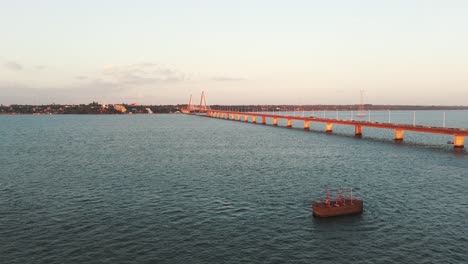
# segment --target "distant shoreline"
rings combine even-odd
[[[89,104],[69,105],[60,105],[56,104],[44,105],[0,105],[0,115],[71,115],[81,115],[83,114],[92,115],[147,114],[176,114],[182,112],[182,109],[187,108],[187,105],[148,105],[124,104],[101,104],[94,102]],[[309,112],[318,111],[345,111],[349,112],[353,111],[358,112],[360,105],[210,105],[211,109],[228,110],[244,112],[300,112],[305,111]],[[371,111],[430,111],[443,110],[447,111],[456,110],[468,110],[468,106],[437,106],[433,105],[429,106],[419,105],[377,105],[368,104],[364,105],[364,112]]]

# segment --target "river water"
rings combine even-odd
[[[364,129],[362,138],[354,138],[354,128],[335,126],[333,135],[324,133],[324,125],[311,124],[311,131],[303,131],[299,122],[292,129],[193,116],[172,115],[29,116],[0,116],[0,263],[465,263],[468,258],[468,152],[455,152],[446,142],[453,137],[447,136],[406,133],[404,143],[393,143],[393,131]],[[311,200],[323,198],[325,188],[349,186],[364,199],[364,211],[362,215],[324,219],[313,218],[311,214]],[[468,111],[447,111],[446,126],[468,128]],[[416,114],[418,124],[442,125],[442,112],[421,111]],[[414,112],[391,112],[391,122],[413,123]],[[372,113],[372,120],[388,121],[388,112]]]

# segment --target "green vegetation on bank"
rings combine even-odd
[[[175,113],[181,110],[179,105],[145,105],[123,104],[114,104],[116,105],[108,104],[101,104],[94,102],[89,104],[69,105],[49,104],[51,105],[20,105],[16,104],[12,105],[0,105],[0,114],[137,114],[160,113]]]
[[[0,105],[0,114],[140,114],[163,113],[178,113],[188,105],[154,105],[118,104],[100,104],[96,101],[89,104],[72,104],[62,105],[58,104],[42,105],[21,105],[17,104],[11,105]],[[211,105],[211,109],[216,109],[237,111],[250,112],[267,112],[290,111],[357,111],[360,105]],[[368,104],[364,106],[366,111],[393,110],[391,111],[402,110],[468,110],[468,106],[433,106],[401,105],[374,105]]]
[[[211,109],[229,110],[247,112],[278,112],[295,111],[358,111],[360,105],[210,105]],[[365,104],[364,107],[365,110],[375,111],[392,110],[390,111],[403,110],[468,110],[468,106],[439,106],[431,105],[433,106],[410,105],[379,105]]]

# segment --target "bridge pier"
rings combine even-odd
[[[258,113],[240,112],[198,108],[194,110],[193,108],[180,109],[183,114],[202,116],[201,113],[206,113],[206,117],[243,121],[248,123],[251,117],[252,123],[256,123],[260,117],[262,124],[266,124],[267,118],[272,118],[272,122],[273,126],[278,126],[278,120],[281,119],[287,122],[286,126],[289,128],[293,127],[293,121],[300,121],[304,122],[303,126],[304,130],[310,130],[311,122],[325,123],[327,133],[332,133],[334,124],[354,126],[355,128],[355,137],[362,137],[363,127],[370,127],[382,129],[394,129],[394,140],[397,142],[402,142],[404,138],[404,134],[405,130],[415,132],[452,135],[454,140],[447,143],[452,144],[455,151],[463,151],[465,138],[468,136],[468,132],[464,129],[422,126],[410,126],[403,124],[387,124],[375,122],[355,121],[310,117],[312,118],[297,117]]]
[[[464,148],[464,136],[458,135],[454,135],[454,141],[453,139],[454,144],[454,148]]]
[[[332,133],[333,127],[333,123],[326,123],[326,132],[328,133]]]
[[[395,129],[395,141],[402,141],[404,136],[404,130],[400,129]]]
[[[355,128],[355,136],[359,136],[358,137],[362,136],[362,126],[358,125],[356,125]]]

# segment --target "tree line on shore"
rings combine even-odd
[[[59,104],[39,105],[22,105],[18,104],[8,105],[0,105],[0,114],[137,114],[160,113],[175,113],[179,111],[181,107],[177,105],[150,105],[120,104],[100,104],[96,102],[93,102],[89,104],[69,104],[63,105]]]
[[[187,104],[175,105],[154,105],[118,104],[100,104],[96,101],[89,104],[70,104],[24,105],[17,104],[9,105],[0,105],[0,114],[138,114],[161,113],[179,113],[182,109],[187,108]],[[308,111],[359,111],[359,105],[211,105],[210,109],[226,110],[248,112]],[[377,105],[367,104],[363,107],[365,111],[400,110],[468,110],[468,106],[438,106],[434,105],[430,106],[412,105]]]

